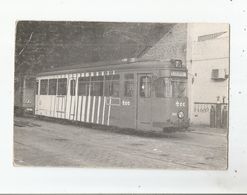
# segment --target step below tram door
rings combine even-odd
[[[137,93],[137,127],[138,129],[151,130],[152,126],[152,114],[151,107],[152,103],[151,88],[151,82],[152,76],[153,75],[144,73],[146,74],[141,73],[143,74],[138,74],[137,79],[138,79],[137,86],[138,88]]]

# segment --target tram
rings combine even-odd
[[[181,60],[149,60],[126,59],[109,63],[103,63],[86,64],[78,66],[73,66],[54,69],[40,73],[36,77],[35,114],[36,115],[82,122],[116,127],[155,131],[162,131],[167,128],[185,128],[189,127],[188,110],[187,85],[187,69],[183,65]]]

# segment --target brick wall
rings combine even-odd
[[[142,57],[142,58],[149,59],[181,59],[185,65],[186,57],[186,53],[187,33],[187,24],[176,24],[171,28],[169,32],[164,35],[153,47],[146,51],[146,52]]]

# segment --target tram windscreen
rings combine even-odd
[[[185,97],[186,95],[186,81],[182,80],[173,80],[169,78],[161,77],[154,81],[155,93],[156,97],[160,98],[171,97]]]
[[[172,96],[175,97],[182,98],[180,97],[185,97],[186,95],[186,82],[183,80],[173,80],[171,81],[172,89]]]
[[[163,77],[156,79],[154,83],[155,89],[155,93],[156,97],[171,97],[172,95],[171,87],[171,83],[169,78],[164,78]]]

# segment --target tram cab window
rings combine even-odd
[[[120,75],[108,75],[106,76],[105,77],[105,82],[104,95],[107,96],[119,97],[119,88],[120,84],[119,79],[120,79]]]
[[[35,93],[37,95],[38,95],[39,89],[39,82],[40,81],[36,80]]]
[[[172,86],[172,96],[175,97],[185,97],[186,95],[186,82],[182,80],[174,80],[171,82]]]
[[[60,95],[67,95],[67,78],[60,78],[62,79],[58,79],[58,90],[57,94]]]
[[[40,95],[47,95],[48,89],[47,91],[48,87],[48,79],[43,79],[41,80],[40,89]]]
[[[76,82],[75,80],[70,80],[70,96],[75,96],[75,86],[76,88],[75,84],[76,85],[75,81]]]
[[[78,96],[87,96],[89,95],[90,87],[90,77],[79,77],[78,82]]]
[[[151,80],[150,76],[141,76],[140,79],[140,97],[149,98],[151,95]]]
[[[134,74],[132,73],[127,73],[129,74],[125,74],[124,77],[125,78],[124,85],[124,96],[127,97],[133,97],[134,91]]]
[[[57,79],[49,79],[49,93],[47,94],[52,95],[56,95],[57,85]]]
[[[160,77],[159,79],[158,77],[158,79],[154,81],[155,92],[155,96],[159,98],[172,97],[171,84],[171,82],[169,78]]]

